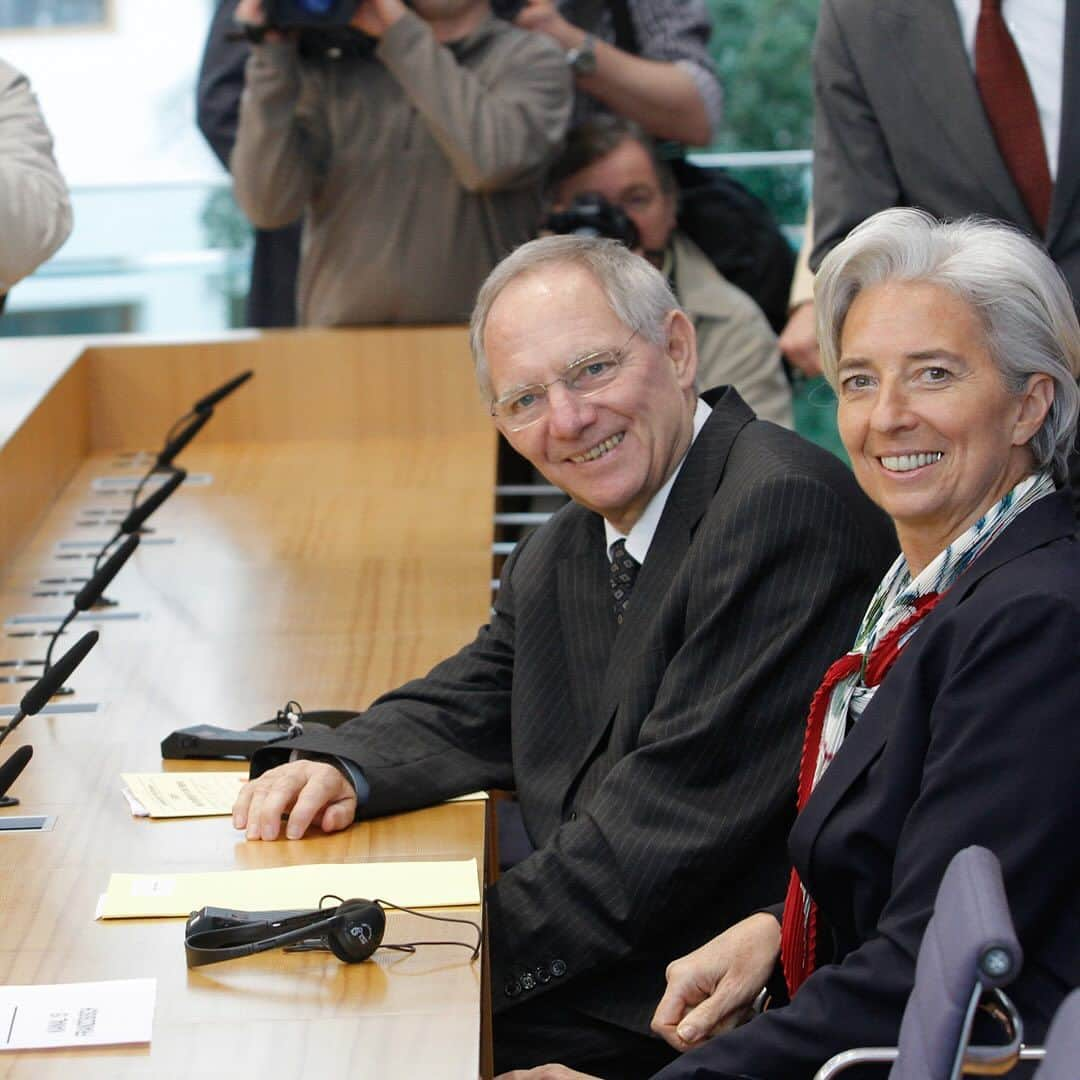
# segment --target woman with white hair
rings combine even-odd
[[[975,843],[997,854],[1026,963],[1008,991],[1036,1043],[1065,994],[1080,983],[1080,728],[1080,553],[1064,466],[1077,418],[1080,328],[1067,287],[1048,257],[1018,231],[974,218],[944,225],[916,209],[890,209],[867,220],[828,256],[817,275],[815,294],[823,366],[838,395],[838,427],[861,487],[893,518],[902,551],[871,601],[851,651],[831,666],[810,708],[798,789],[799,816],[788,840],[794,871],[784,905],[742,921],[668,969],[668,986],[653,1018],[653,1030],[685,1053],[659,1077],[809,1078],[832,1055],[848,1047],[895,1044],[919,946],[944,869],[956,851]],[[737,1028],[763,984],[777,985],[781,973],[788,1002]],[[544,1067],[535,1077],[575,1076],[560,1067]]]

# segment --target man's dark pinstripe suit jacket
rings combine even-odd
[[[786,834],[794,815],[794,781],[807,703],[827,666],[848,647],[866,604],[896,548],[892,529],[862,495],[843,463],[785,430],[758,420],[732,389],[726,389],[689,453],[667,502],[621,628],[612,616],[602,518],[572,504],[516,547],[506,566],[492,617],[473,642],[428,674],[379,699],[369,710],[328,735],[298,738],[288,747],[347,757],[362,769],[371,789],[364,816],[398,812],[485,787],[516,789],[535,853],[502,875],[487,891],[495,1011],[553,993],[589,1014],[643,1032],[664,986],[665,964],[784,891]],[[256,757],[253,776],[282,759],[266,750]]]

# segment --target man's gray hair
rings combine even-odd
[[[894,208],[879,212],[855,228],[824,260],[816,276],[814,292],[818,335],[824,373],[837,389],[841,334],[849,309],[861,291],[886,282],[923,283],[945,288],[967,303],[983,327],[989,351],[1009,392],[1022,393],[1031,374],[1044,373],[1054,380],[1054,401],[1041,427],[1029,443],[1039,468],[1051,465],[1059,483],[1066,477],[1066,459],[1074,440],[1080,396],[1075,376],[1080,373],[1080,328],[1067,283],[1056,266],[1036,244],[1012,226],[975,216],[943,223],[920,209]]]
[[[627,328],[653,344],[664,345],[666,315],[680,306],[665,278],[654,266],[619,242],[611,239],[558,235],[533,240],[519,247],[494,268],[480,289],[470,324],[470,341],[480,387],[489,398],[493,393],[483,341],[487,321],[492,305],[507,285],[520,276],[554,266],[581,267],[590,272],[604,293],[613,312]]]

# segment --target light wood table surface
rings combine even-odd
[[[458,803],[360,824],[344,833],[295,842],[247,843],[226,817],[162,822],[133,819],[120,793],[120,773],[161,768],[159,741],[173,729],[202,722],[240,729],[269,718],[291,697],[309,709],[365,706],[377,694],[419,674],[470,639],[488,611],[496,439],[475,391],[462,328],[245,335],[200,344],[63,340],[5,343],[0,358],[0,491],[6,522],[0,546],[0,661],[41,657],[45,639],[10,635],[28,629],[13,617],[64,614],[71,597],[77,583],[41,584],[49,579],[85,576],[92,561],[77,544],[105,540],[128,496],[100,491],[100,479],[140,475],[132,450],[158,448],[168,425],[198,397],[248,366],[257,376],[225,403],[179,461],[193,476],[149,522],[153,529],[106,593],[129,619],[79,619],[57,645],[57,656],[85,629],[99,628],[102,640],[70,681],[74,703],[98,705],[95,712],[30,717],[2,747],[0,761],[25,742],[35,755],[13,790],[23,803],[15,812],[56,815],[52,832],[0,835],[0,978],[9,985],[154,976],[158,983],[153,1039],[149,1046],[0,1054],[0,1077],[423,1077],[473,1080],[481,1069],[482,968],[461,948],[438,946],[346,967],[328,953],[268,954],[188,971],[184,963],[183,920],[94,921],[94,907],[111,873],[234,869],[316,862],[474,858],[485,869],[486,803]],[[391,913],[385,940],[470,939],[468,929]],[[0,705],[17,703],[27,685],[0,683]],[[221,768],[221,763],[164,763],[167,768]],[[479,921],[479,908],[455,911]]]

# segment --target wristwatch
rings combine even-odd
[[[567,64],[573,73],[578,76],[585,76],[593,74],[597,67],[597,60],[595,52],[595,37],[587,32],[580,46],[569,50],[565,55]]]

